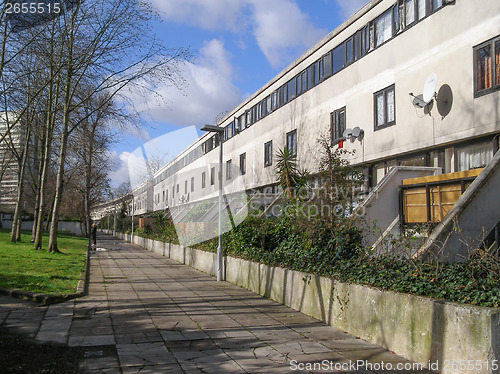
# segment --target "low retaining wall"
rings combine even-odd
[[[365,286],[341,283],[331,279],[300,272],[261,264],[227,256],[225,263],[225,280],[291,307],[341,330],[383,347],[411,360],[436,368],[437,362],[441,373],[500,373],[500,309],[486,308],[381,290]],[[212,275],[216,275],[216,254],[134,236],[134,243],[147,249]],[[117,234],[117,236],[130,241],[130,235]]]

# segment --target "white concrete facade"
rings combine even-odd
[[[362,139],[343,141],[343,148],[356,152],[349,157],[352,164],[363,166],[371,186],[375,186],[393,165],[441,167],[444,173],[484,166],[499,148],[500,120],[500,27],[500,2],[496,0],[469,1],[463,0],[373,0],[360,10],[228,114],[217,124],[230,133],[224,143],[224,170],[231,159],[232,178],[227,180],[226,169],[223,174],[225,193],[252,190],[275,184],[277,179],[272,165],[265,165],[265,144],[272,141],[272,155],[286,146],[288,133],[296,131],[296,149],[299,166],[314,173],[317,169],[318,137],[323,133],[332,138],[331,113],[343,109],[345,128],[360,127],[364,132]],[[205,134],[155,174],[152,185],[153,201],[140,206],[152,211],[217,196],[218,146],[213,134]],[[489,89],[478,91],[477,47],[485,43],[492,46],[490,60],[495,80]],[[436,95],[426,109],[416,108],[412,103],[413,97],[422,93],[425,79],[433,73],[437,76]],[[297,91],[296,97],[283,102],[283,87],[287,87],[289,96],[299,80],[307,89]],[[245,153],[245,174],[239,177],[240,157]],[[323,72],[329,63],[337,71],[330,75]],[[338,46],[342,46],[343,61],[337,59]],[[376,115],[382,107],[386,118]],[[142,214],[144,209],[137,209],[134,214]],[[380,103],[378,93],[382,93],[384,98]],[[337,141],[332,139],[332,146],[337,147]],[[383,120],[383,125],[377,126],[378,120]]]

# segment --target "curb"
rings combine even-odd
[[[18,298],[35,302],[42,305],[49,305],[63,302],[86,295],[88,293],[88,289],[90,274],[90,250],[87,249],[84,268],[79,279],[76,292],[65,294],[47,294],[19,289],[0,287],[0,295],[8,296]]]

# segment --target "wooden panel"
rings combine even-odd
[[[440,181],[452,180],[456,179],[465,178],[475,177],[480,174],[483,168],[477,168],[479,169],[474,169],[466,171],[436,175],[406,179],[402,181],[402,185],[408,185],[426,183],[430,183]]]
[[[421,223],[427,221],[427,213],[426,192],[426,188],[416,188],[412,189],[404,190],[403,195],[403,207],[405,219],[405,223]]]

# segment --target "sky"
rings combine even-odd
[[[204,124],[214,124],[218,116],[231,110],[264,85],[283,69],[363,6],[369,0],[147,0],[159,11],[161,21],[153,25],[157,35],[167,47],[188,47],[193,55],[193,59],[180,63],[180,70],[184,83],[180,88],[159,84],[157,91],[164,99],[160,100],[152,93],[148,96],[130,94],[130,100],[140,112],[144,126],[139,129],[133,129],[123,132],[111,149],[110,156],[113,166],[110,176],[113,187],[129,181],[129,166],[137,156],[156,153],[155,157],[167,160],[175,156],[194,141],[201,134],[195,130]]]

